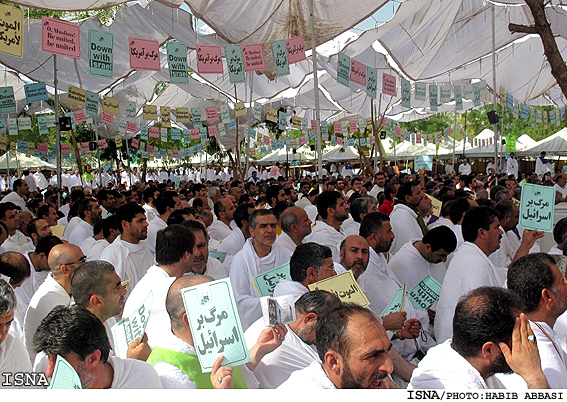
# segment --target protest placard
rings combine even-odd
[[[128,346],[144,333],[153,307],[153,292],[150,291],[140,306],[128,316],[123,318],[111,327],[111,331],[113,335],[115,351],[119,357],[126,358]]]
[[[528,229],[549,232],[553,232],[555,199],[555,191],[554,187],[545,186],[526,183],[522,187],[520,203],[520,215],[519,226]]]
[[[291,279],[289,262],[280,266],[253,277],[252,282],[257,292],[261,296],[271,296],[277,284],[283,279]]]
[[[369,305],[370,303],[357,283],[352,271],[349,270],[343,273],[317,282],[308,286],[310,290],[325,290],[335,294],[337,296],[344,302],[352,302],[364,306]]]

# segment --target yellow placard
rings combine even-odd
[[[84,107],[86,106],[86,90],[70,85],[69,84],[69,88],[67,96],[68,101],[79,106]]]
[[[160,110],[162,127],[171,127],[171,107],[167,107],[163,106],[165,107],[160,107]]]
[[[103,99],[103,112],[109,113],[117,116],[120,115],[120,108],[119,99],[111,97],[105,96]]]
[[[512,202],[515,204],[513,205],[516,205],[519,209],[521,204],[520,201],[515,198],[512,198]]]
[[[245,116],[246,114],[246,108],[244,102],[237,102],[235,105],[235,115],[236,117]]]
[[[0,4],[0,22],[2,29],[2,35],[0,35],[0,52],[17,57],[23,57],[24,29],[24,13],[22,9],[16,8],[10,5]]]
[[[157,106],[153,105],[149,105],[145,104],[144,106],[143,104],[143,120],[150,121],[158,121]]]
[[[116,145],[118,148],[122,146],[122,139],[120,135],[118,135],[115,137],[115,141]]]
[[[441,210],[443,203],[439,200],[435,198],[428,194],[425,194],[427,198],[428,198],[431,200],[432,208],[432,214],[437,217],[439,217],[441,213]]]
[[[59,238],[62,238],[65,227],[65,225],[59,225],[55,226],[51,226],[51,230],[53,235]]]
[[[310,291],[317,290],[326,290],[336,295],[344,302],[352,302],[364,306],[369,305],[370,303],[362,291],[357,282],[352,271],[349,270],[341,274],[317,282],[308,286]]]
[[[10,151],[15,152],[17,151],[17,143],[15,142],[11,142],[10,145]]]
[[[292,119],[292,128],[297,129],[301,129],[302,120],[301,118],[297,116],[293,116]]]
[[[176,108],[176,118],[177,122],[179,122],[186,123],[191,121],[191,116],[188,108]]]
[[[267,120],[272,122],[277,123],[278,121],[278,112],[276,109],[269,107],[267,107]]]

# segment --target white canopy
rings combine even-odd
[[[10,170],[25,168],[34,169],[38,168],[45,169],[56,169],[56,166],[44,161],[37,157],[33,156],[28,157],[24,154],[20,153],[16,153],[16,155],[10,153],[9,164]],[[6,161],[8,154],[6,153],[0,157],[0,170],[7,170],[8,166]]]
[[[298,148],[295,154],[291,148],[284,147],[273,151],[269,153],[261,159],[255,162],[258,164],[268,164],[278,162],[283,163],[287,161],[291,163],[292,160],[296,159],[300,165],[304,162],[309,161],[314,161],[314,153],[303,148]]]
[[[522,155],[531,156],[537,157],[542,151],[546,152],[548,156],[567,156],[567,128],[563,128],[554,134],[528,147],[521,152]]]
[[[359,160],[359,155],[358,151],[355,146],[350,146],[336,145],[327,152],[322,155],[322,159],[324,163],[329,162],[338,162]]]

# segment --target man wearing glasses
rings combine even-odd
[[[71,244],[60,244],[53,247],[49,253],[48,262],[51,272],[32,297],[25,315],[24,322],[24,331],[26,347],[28,351],[32,365],[36,355],[32,343],[34,334],[42,319],[46,317],[53,308],[58,305],[69,305],[71,301],[70,292],[71,282],[71,278],[75,270],[85,262],[86,258],[79,247]]]

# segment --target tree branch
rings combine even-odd
[[[534,34],[538,34],[539,32],[535,26],[528,26],[517,24],[510,23],[508,27],[509,31],[512,33],[519,33]]]

